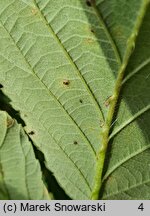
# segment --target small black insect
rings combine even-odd
[[[35,133],[34,131],[31,131],[27,134],[32,135],[36,134]]]
[[[81,98],[79,101],[82,105],[83,101]]]
[[[74,141],[74,145],[77,145],[79,143],[76,141]]]
[[[69,85],[70,83],[70,81],[66,79],[64,80],[63,81],[64,86],[65,85]]]

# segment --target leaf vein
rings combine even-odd
[[[113,169],[108,170],[110,171],[106,173],[103,178],[103,182],[118,168],[120,168],[118,167],[125,163],[132,158],[133,158],[138,155],[150,148],[150,145],[147,146],[145,146],[137,151],[138,152],[131,153],[133,154],[128,155],[128,157],[124,158],[125,159],[121,161],[113,167],[111,168]]]
[[[140,110],[129,119],[123,123],[115,130],[110,134],[109,139],[110,140],[111,139],[119,133],[126,127],[142,115],[150,109],[150,104],[148,105],[142,109]]]
[[[87,138],[77,124],[74,120],[68,113],[64,108],[60,102],[58,102],[55,96],[56,95],[53,95],[51,91],[47,89],[46,85],[42,82],[41,82],[49,93],[50,94],[51,94],[58,104],[63,108],[66,113],[74,123],[79,130],[80,134],[82,134],[82,136],[86,142],[90,146],[91,150],[95,157],[96,153],[93,147],[90,142],[89,142]],[[86,184],[90,190],[91,192],[91,188],[87,180],[82,172],[77,166],[74,162],[61,147],[54,138],[54,136],[53,138],[49,132],[48,130],[48,132],[50,135],[55,142],[58,146],[68,159],[72,162],[74,166],[78,171],[84,180]],[[2,24],[2,25],[6,31],[9,35],[15,45],[23,57],[26,63],[30,68],[32,72],[33,70],[33,74],[39,79],[39,78],[36,74],[32,68],[30,64],[22,53],[20,49],[16,44],[13,37],[12,36],[8,31],[6,27]],[[46,129],[45,126],[44,128]]]
[[[125,77],[122,83],[122,86],[124,84],[136,74],[139,72],[145,67],[149,64],[150,64],[150,58],[144,61],[139,65],[131,72],[130,73],[129,75]]]
[[[18,46],[15,42],[13,37],[12,36],[8,31],[4,25],[2,24],[4,28],[9,35],[15,45],[23,57],[26,63],[30,68],[33,73],[36,77],[37,78],[39,79],[45,88],[48,92],[58,104],[64,111],[70,119],[75,125],[82,137],[85,141],[90,147],[92,152],[93,152],[94,156],[96,156],[96,153],[94,148],[87,137],[83,132],[79,126],[76,122],[64,107],[57,99],[56,97],[47,87],[39,78],[30,64],[27,60],[25,56],[22,53],[22,52]]]
[[[105,23],[103,18],[100,12],[95,4],[96,3],[93,3],[93,7],[98,18],[100,25],[104,27],[103,28],[107,37],[111,44],[113,50],[116,57],[116,59],[119,65],[121,65],[121,61],[122,62],[120,54],[116,44],[115,41],[114,41],[112,36],[108,28],[107,27],[106,23]]]
[[[128,188],[123,189],[125,190],[118,191],[114,193],[113,193],[108,196],[107,195],[103,197],[103,199],[107,199],[112,196],[118,195],[119,194],[124,193],[130,190],[143,185],[144,184],[150,183],[150,179],[149,178],[148,180],[141,182],[138,184],[132,186]]]
[[[36,0],[34,0],[35,5],[40,13],[42,19],[46,26],[49,28],[50,32],[53,36],[64,52],[65,56],[66,56],[70,63],[75,69],[78,75],[81,79],[84,85],[92,99],[95,105],[95,106],[102,117],[104,121],[104,115],[102,111],[102,109],[95,96],[92,91],[90,87],[87,83],[85,79],[81,74],[77,65],[73,60],[71,56],[67,51],[61,42],[59,38],[55,33],[52,27],[49,22],[48,22],[46,18],[41,11],[37,3],[36,4]]]

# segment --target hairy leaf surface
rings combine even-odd
[[[108,154],[107,158],[109,158],[109,165],[105,174],[104,179],[107,179],[106,188],[103,198],[112,199],[150,199],[150,129],[150,111],[149,113],[150,105],[150,39],[149,41],[150,35],[150,9],[149,7],[143,22],[139,35],[136,42],[136,46],[134,51],[131,57],[126,70],[125,76],[122,82],[122,86],[121,99],[119,105],[118,103],[119,109],[116,119],[115,127],[110,135],[110,141],[112,140],[111,146],[111,150]]]

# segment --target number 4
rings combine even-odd
[[[138,208],[139,210],[143,211],[144,209],[143,203],[141,203]]]

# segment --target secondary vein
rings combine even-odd
[[[142,153],[148,149],[150,149],[150,145],[146,146],[143,146],[145,147],[136,152],[133,152],[135,153],[131,155],[127,155],[129,156],[123,159],[125,160],[119,161],[121,162],[117,164],[113,167],[112,168],[112,169],[108,171],[110,172],[107,172],[104,176],[102,180],[104,182],[113,172],[123,164],[127,162],[129,160],[133,158]]]
[[[82,172],[77,166],[74,162],[62,148],[57,142],[53,136],[48,132],[50,136],[51,136],[54,141],[62,151],[65,155],[73,164],[83,178],[85,182],[89,189],[90,191],[91,189],[89,183],[88,184],[87,180]],[[5,30],[12,40],[16,47],[23,57],[26,63],[30,68],[33,73],[33,75],[35,75],[39,80],[39,77],[38,77],[33,69],[30,64],[22,53],[22,52],[15,42],[14,38],[12,36],[8,31],[6,27],[4,26],[2,22],[1,23],[2,25]],[[74,121],[72,118],[67,112],[62,105],[52,93],[52,92],[48,90],[47,86],[40,80],[42,84],[43,84],[45,88],[48,92],[57,102],[64,110],[68,115],[71,120]],[[86,142],[90,147],[95,158],[95,151],[92,145],[91,145],[83,134],[81,130],[77,124],[75,124],[79,130],[83,137]]]
[[[107,27],[107,26],[104,21],[102,16],[95,3],[92,3],[93,7],[98,18],[101,26],[102,26],[106,35],[106,36],[110,42],[113,50],[114,50],[114,53],[116,57],[116,59],[118,63],[118,65],[121,65],[122,61],[120,54],[120,53],[114,40],[110,32]]]
[[[129,75],[126,76],[123,81],[122,84],[124,84],[136,74],[139,72],[145,67],[149,64],[150,64],[150,58],[144,61],[139,65],[131,72],[130,71]]]
[[[147,106],[140,110],[134,115],[129,119],[122,124],[115,130],[110,134],[109,139],[110,140],[111,139],[124,129],[126,127],[139,117],[150,109],[150,105],[147,105]]]
[[[122,85],[122,81],[124,77],[125,71],[129,61],[135,42],[137,36],[143,19],[148,2],[145,2],[145,3],[141,9],[141,15],[137,20],[134,27],[133,31],[128,40],[126,51],[124,56],[123,61],[121,65],[119,70],[118,75],[114,89],[113,94],[110,101],[110,106],[106,120],[102,135],[102,148],[99,150],[98,157],[97,165],[96,170],[95,181],[92,193],[91,199],[97,200],[99,195],[99,193],[102,183],[102,175],[105,159],[108,145],[109,141],[109,136],[111,125],[113,118],[115,110],[116,104],[117,104],[121,89]]]
[[[98,112],[99,113],[103,120],[105,120],[104,117],[104,113],[103,115],[102,109],[95,96],[89,85],[87,83],[85,79],[80,72],[80,71],[77,65],[73,60],[71,56],[62,43],[58,36],[54,31],[52,27],[48,21],[47,20],[43,13],[41,11],[37,3],[36,4],[36,0],[34,0],[35,5],[40,14],[42,19],[48,28],[49,28],[50,32],[53,36],[62,49],[65,55],[69,61],[70,63],[75,69],[78,75],[82,81],[84,85],[92,99]]]

